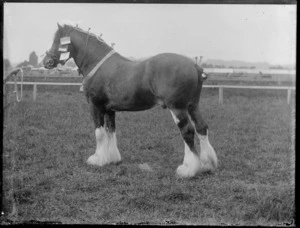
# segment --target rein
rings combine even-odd
[[[23,86],[24,76],[22,68],[17,68],[11,72],[8,76],[4,78],[3,83],[4,85],[3,90],[6,91],[5,86],[8,80],[9,82],[10,78],[14,77],[14,89],[13,93],[16,93],[16,98],[17,102],[20,102],[22,100],[23,94]],[[20,96],[18,92],[17,79],[18,72],[21,72],[21,83]],[[5,92],[4,93],[5,96]]]
[[[14,85],[14,89],[13,93],[16,93],[16,98],[17,102],[20,102],[22,100],[23,94],[23,78],[24,76],[22,68],[19,69],[19,70],[21,73],[21,82],[20,97],[19,95],[17,85],[17,74],[14,75],[14,80],[15,84]]]

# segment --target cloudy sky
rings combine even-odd
[[[108,44],[115,42],[115,50],[124,56],[138,58],[150,56],[164,52],[170,52],[182,54],[191,57],[202,55],[206,59],[236,60],[254,62],[268,62],[272,64],[294,64],[296,52],[296,5],[237,5],[207,4],[203,5],[199,4],[108,4],[58,3],[4,3],[4,57],[9,58],[12,63],[17,63],[28,59],[29,54],[34,51],[40,56],[51,46],[54,34],[57,29],[57,22],[69,20],[77,23],[81,28],[86,30],[90,27],[92,32],[96,34],[103,34],[103,38]]]

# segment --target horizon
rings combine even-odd
[[[181,54],[192,58],[196,56],[204,56],[203,63],[209,59],[228,61],[239,61],[251,63],[258,63],[265,62],[271,65],[296,65],[296,5],[223,5],[179,4],[120,4],[56,3],[4,3],[4,37],[3,41],[4,57],[10,60],[12,65],[28,60],[30,52],[35,51],[41,62],[41,55],[51,47],[54,34],[57,29],[57,22],[68,20],[78,24],[81,29],[86,30],[90,27],[93,34],[103,34],[103,38],[108,44],[116,43],[114,50],[126,57],[143,58],[165,52],[171,52]]]

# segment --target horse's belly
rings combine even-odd
[[[147,92],[138,92],[136,93],[131,95],[117,96],[109,101],[107,108],[116,111],[139,111],[146,110],[151,108],[156,104],[156,100],[154,96],[151,93]]]

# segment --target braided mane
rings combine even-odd
[[[89,35],[95,43],[103,48],[104,47],[107,51],[108,52],[113,49],[110,45],[109,45],[101,38],[95,34],[91,32],[90,31]],[[69,31],[75,30],[79,32],[84,33],[86,36],[88,33],[88,31],[86,31],[74,24],[76,23],[72,22],[63,22],[65,23],[60,23],[61,26],[63,26],[63,28],[68,30]],[[119,54],[118,54],[120,57],[127,61],[133,62],[129,59]],[[59,32],[57,31],[55,35],[55,37],[59,37],[57,33]],[[58,41],[56,42],[59,42],[59,38]]]
[[[72,30],[70,29],[73,29],[80,32],[87,34],[88,34],[88,31],[86,31],[79,27],[68,24],[64,24],[64,26],[63,24],[64,28]],[[90,38],[91,37],[102,43],[107,44],[105,45],[109,46],[104,40],[95,34],[91,32],[89,34]]]

